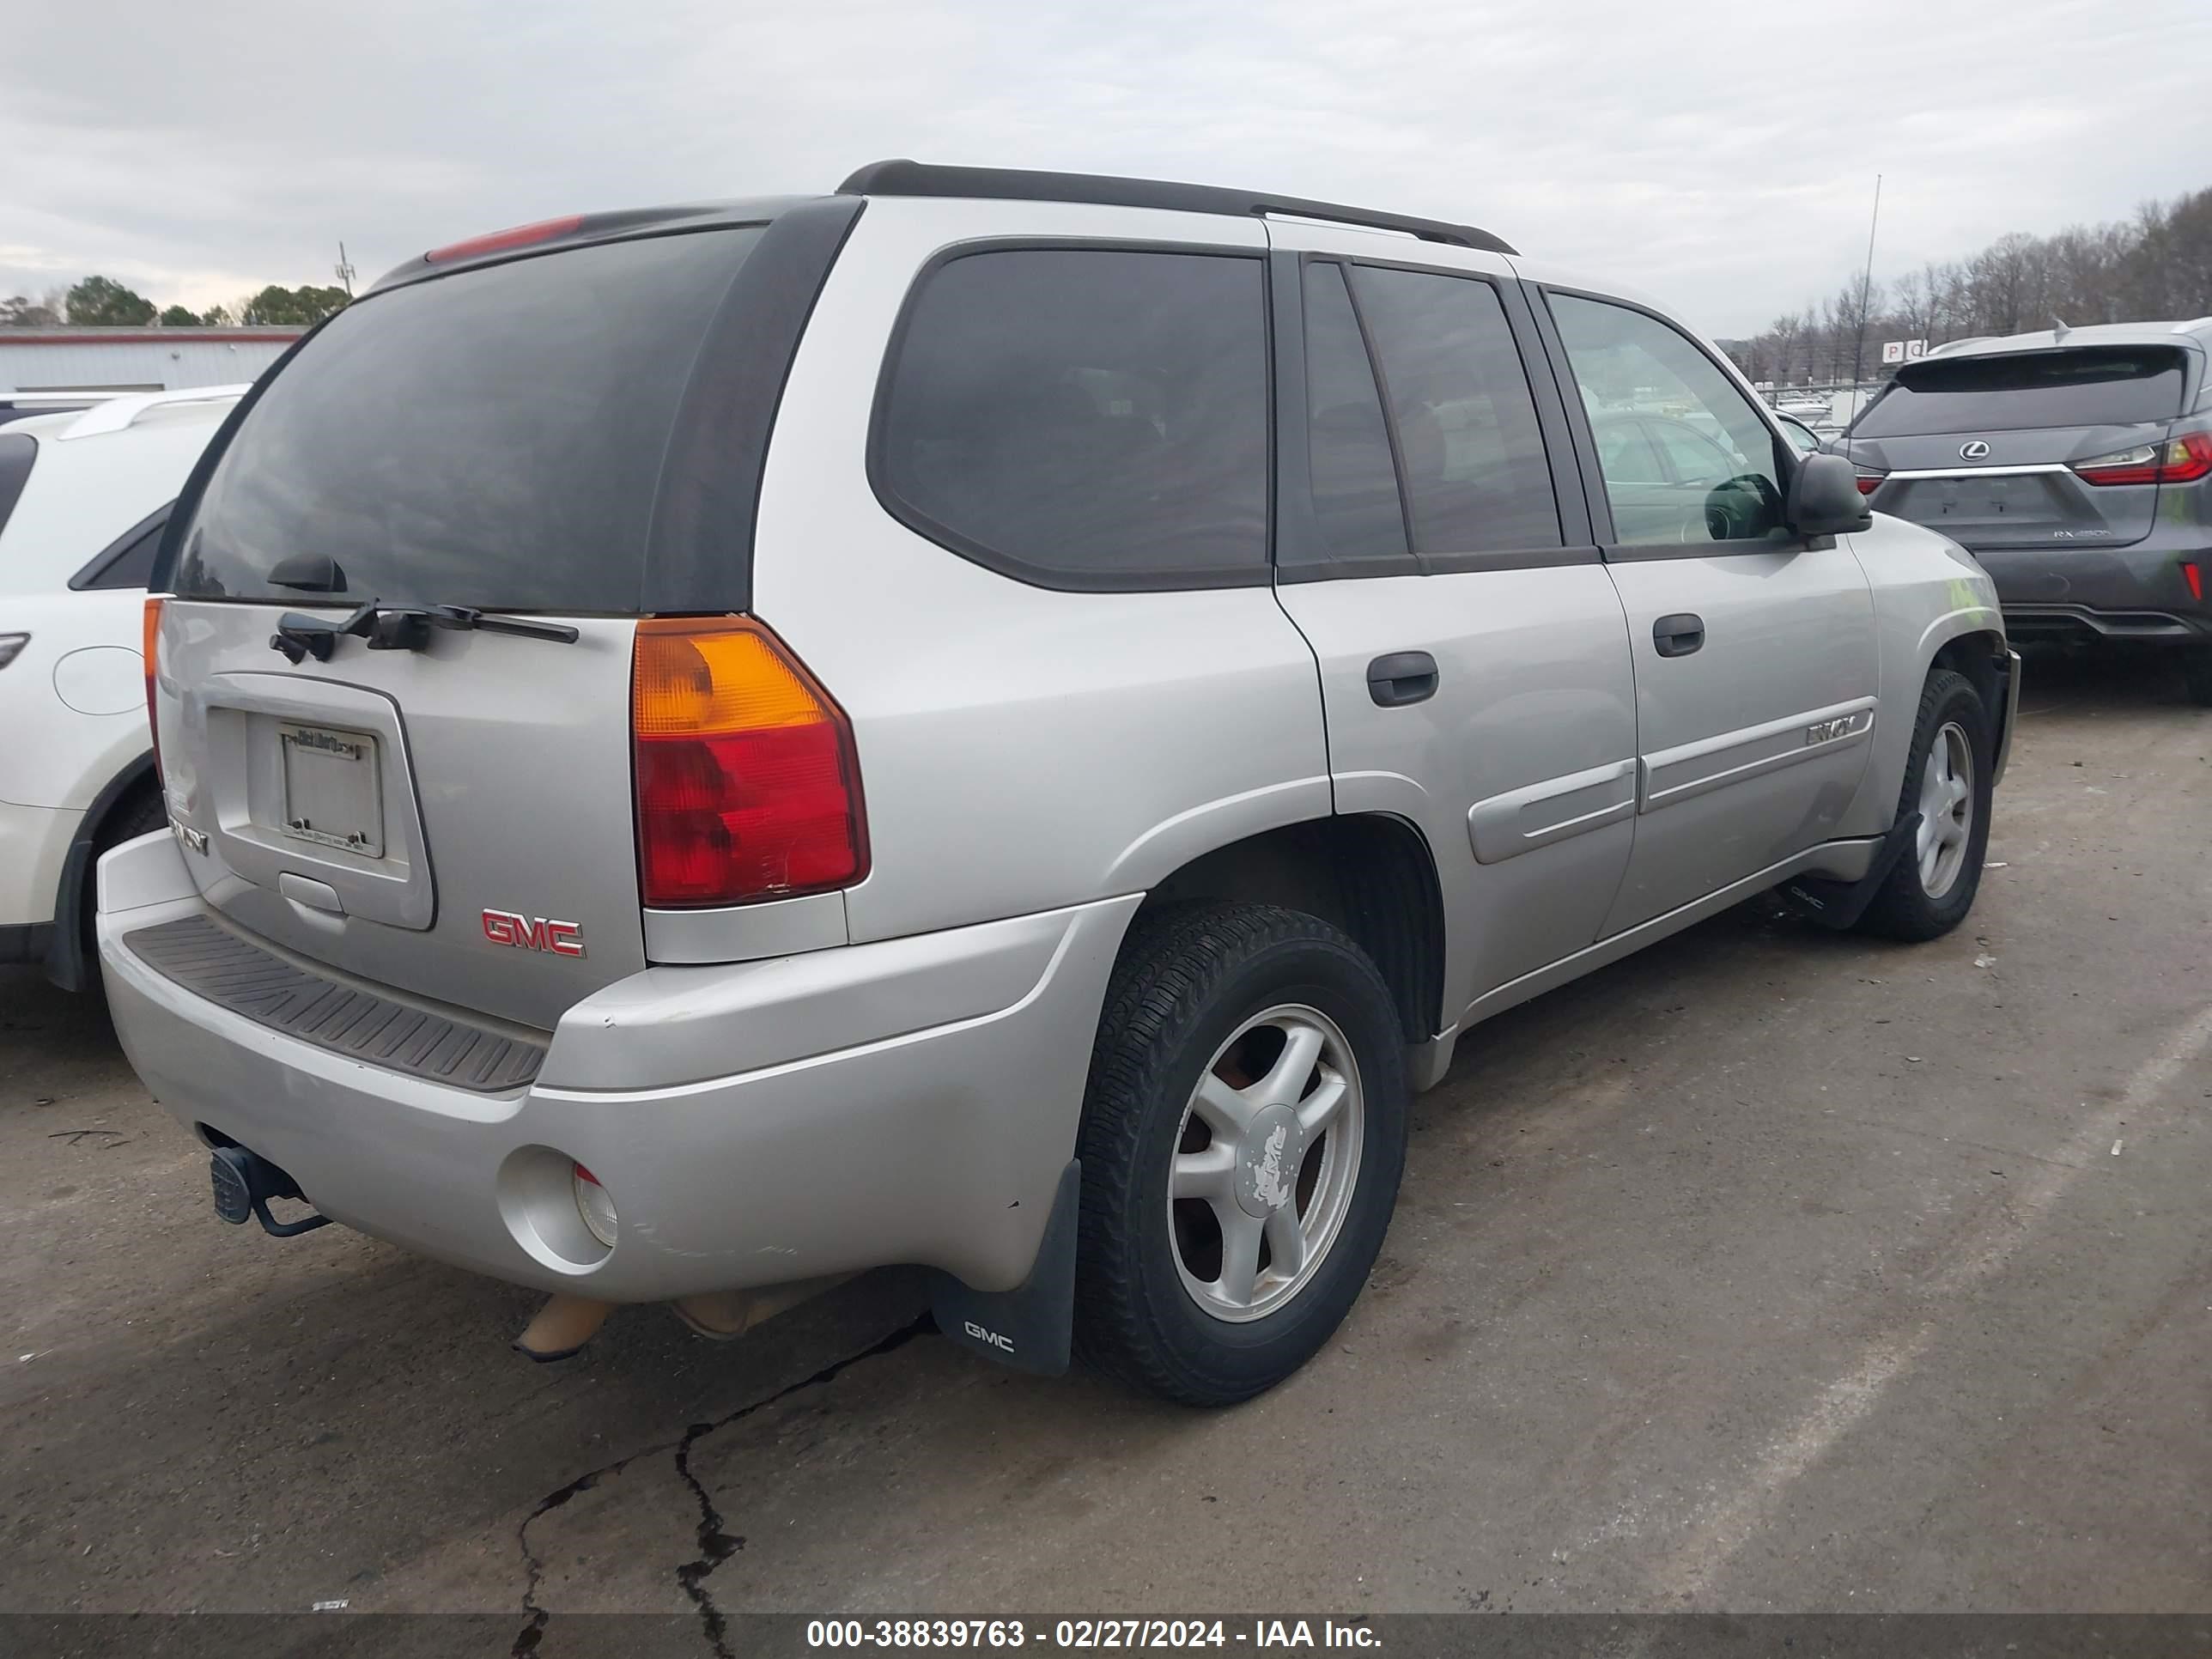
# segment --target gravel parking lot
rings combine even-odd
[[[2212,1609],[2212,1227],[2211,721],[2152,669],[2033,659],[1978,908],[1959,933],[1917,949],[1815,933],[1753,903],[1480,1028],[1417,1113],[1405,1194],[1373,1284],[1328,1353],[1272,1395],[1211,1416],[1145,1402],[1085,1376],[1037,1381],[980,1364],[917,1330],[915,1282],[878,1274],[726,1347],[692,1338],[662,1309],[623,1310],[580,1358],[539,1368],[507,1350],[534,1299],[332,1228],[285,1243],[213,1219],[202,1154],[138,1086],[97,1007],[15,971],[0,981],[0,1321],[1,1606],[12,1610],[652,1610],[986,1613],[1000,1610]]]

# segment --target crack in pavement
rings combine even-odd
[[[536,1601],[544,1571],[544,1561],[530,1548],[529,1531],[532,1522],[639,1461],[673,1450],[675,1472],[692,1492],[701,1512],[696,1535],[701,1556],[676,1568],[676,1579],[699,1613],[704,1634],[718,1659],[734,1659],[727,1643],[727,1620],[706,1587],[705,1580],[728,1558],[744,1547],[744,1538],[726,1533],[722,1516],[690,1468],[690,1449],[703,1437],[799,1392],[826,1384],[852,1365],[896,1349],[936,1328],[927,1312],[866,1348],[833,1362],[813,1373],[716,1419],[689,1425],[680,1438],[653,1443],[584,1474],[541,1498],[519,1526],[516,1538],[524,1559],[526,1582],[520,1605],[526,1618],[510,1648],[510,1659],[528,1659],[540,1644],[552,1614]]]

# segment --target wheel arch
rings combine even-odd
[[[1194,856],[1152,887],[1139,913],[1164,905],[1201,900],[1273,904],[1317,916],[1344,931],[1368,953],[1389,987],[1408,1045],[1429,1042],[1443,1030],[1444,912],[1435,856],[1419,828],[1394,814],[1360,813],[1308,819],[1254,834]]]
[[[86,990],[92,981],[93,962],[85,921],[84,902],[92,888],[94,868],[106,831],[126,805],[148,788],[159,790],[159,779],[150,748],[126,763],[98,792],[82,818],[64,862],[56,893],[53,928],[45,963],[49,979],[65,990]]]

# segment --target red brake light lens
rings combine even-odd
[[[526,246],[558,238],[580,228],[583,216],[574,215],[513,228],[467,240],[427,252],[423,257],[428,263],[442,263]]]
[[[2203,580],[2200,566],[2195,562],[2184,562],[2180,567],[2193,602],[2202,603],[2204,596]]]
[[[1857,486],[1862,495],[1872,495],[1887,479],[1887,474],[1860,470],[1857,476]]]
[[[867,854],[858,765],[849,721],[827,693],[769,629],[750,618],[651,618],[638,624],[634,660],[632,712],[636,816],[641,896],[648,907],[718,906],[840,888],[866,875]]]
[[[2146,444],[2072,464],[2072,470],[2087,483],[2102,486],[2191,483],[2212,474],[2212,433],[2197,432],[2182,434],[2160,443]]]

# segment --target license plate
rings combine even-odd
[[[379,859],[384,849],[380,764],[374,735],[327,727],[286,724],[278,726],[282,753],[283,832],[293,838]]]

